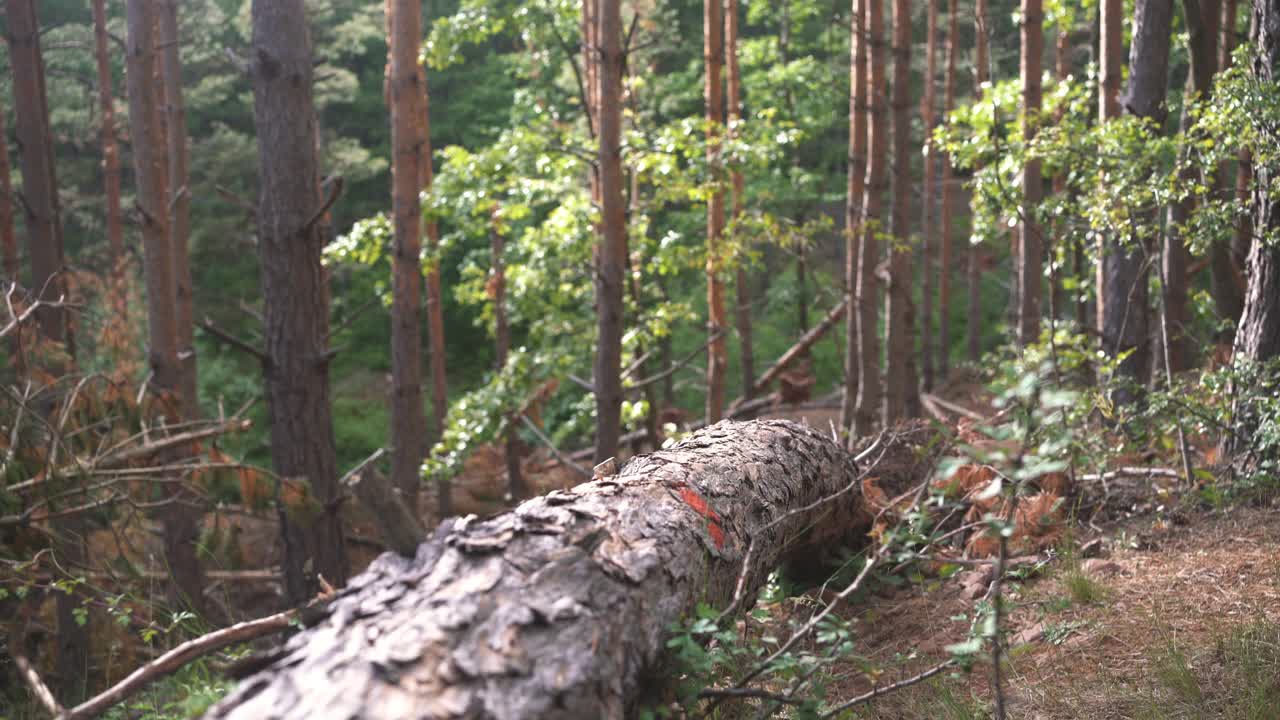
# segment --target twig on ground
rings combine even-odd
[[[885,686],[879,687],[849,700],[821,715],[823,719],[835,716],[851,708],[868,702],[884,695],[915,685],[939,674],[953,666],[955,661],[949,659],[915,676]]]

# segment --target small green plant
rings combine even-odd
[[[1069,569],[1063,579],[1063,584],[1072,602],[1078,605],[1090,605],[1104,602],[1109,595],[1109,589],[1103,584],[1094,579],[1079,569]]]

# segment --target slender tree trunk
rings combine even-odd
[[[1245,286],[1243,268],[1251,244],[1252,226],[1246,215],[1237,219],[1232,237],[1215,239],[1210,247],[1210,291],[1220,320],[1234,322],[1239,319],[1243,310]],[[1231,67],[1237,39],[1238,0],[1224,0],[1222,10],[1219,67],[1224,70]],[[1250,205],[1251,160],[1249,150],[1241,149],[1238,159],[1235,190],[1237,202],[1245,206]],[[1228,167],[1224,164],[1217,174],[1225,192]]]
[[[713,336],[708,348],[706,415],[708,423],[719,422],[723,413],[725,398],[724,377],[727,366],[724,337],[719,334],[726,325],[720,264],[721,243],[725,221],[723,190],[717,189],[709,197],[707,211],[707,250],[706,271],[708,314],[708,332]],[[724,119],[724,103],[721,73],[724,55],[722,11],[721,0],[704,0],[704,45],[706,118],[708,138],[706,153],[707,162],[714,177],[722,165],[720,140]]]
[[[441,277],[439,262],[439,233],[436,221],[423,222],[429,263],[425,270],[426,306],[429,356],[429,369],[431,376],[432,427],[428,437],[439,439],[443,434],[447,418],[448,404],[447,370]],[[430,192],[433,182],[433,157],[430,133],[430,102],[429,83],[423,64],[419,64],[418,69],[424,103],[421,121],[423,127],[419,166],[420,186],[424,192]],[[436,480],[438,514],[441,519],[452,515],[452,488],[450,479],[442,477]]]
[[[1042,199],[1043,192],[1040,159],[1032,157],[1025,162],[1022,175],[1022,212],[1018,240],[1018,343],[1024,347],[1037,341],[1040,333],[1043,262],[1043,244],[1041,230],[1034,216]],[[1024,142],[1029,143],[1034,139],[1038,127],[1042,93],[1041,82],[1043,46],[1043,16],[1041,0],[1022,0],[1021,25],[1022,42],[1021,79],[1023,102],[1021,121]]]
[[[623,399],[621,376],[622,337],[624,329],[623,301],[624,271],[627,261],[627,229],[621,149],[623,56],[621,47],[622,31],[620,0],[598,0],[598,37],[600,44],[598,59],[599,104],[597,110],[599,121],[599,169],[601,200],[601,238],[596,253],[595,279],[598,326],[598,344],[595,362],[595,392],[597,412],[596,462],[600,463],[618,454],[618,439],[621,433],[621,407]]]
[[[935,385],[934,334],[934,276],[940,266],[936,263],[934,236],[945,234],[945,228],[936,222],[934,211],[936,202],[936,153],[930,144],[935,126],[938,29],[938,0],[928,0],[926,12],[926,65],[921,115],[923,120],[925,153],[923,159],[922,204],[920,215],[923,246],[921,256],[921,307],[920,340],[923,389],[930,392]]]
[[[431,159],[422,152],[425,141],[426,92],[422,85],[424,77],[418,66],[418,52],[421,41],[421,4],[415,0],[388,0],[385,7],[389,41],[389,107],[391,119],[394,234],[392,264],[392,302],[391,345],[392,357],[391,424],[392,459],[391,480],[408,506],[417,513],[421,463],[425,452],[426,421],[422,393],[422,353],[420,308],[422,293],[421,245],[422,229],[420,194],[423,175],[421,164]]]
[[[981,254],[978,247],[971,246],[968,253],[967,272],[968,308],[967,333],[967,353],[969,361],[975,364],[980,361],[982,352],[981,341],[983,326],[981,300]],[[976,0],[975,15],[975,96],[980,98],[989,79],[989,35],[988,0]],[[944,199],[944,209],[948,206]],[[944,182],[944,189],[948,185]]]
[[[42,301],[55,302],[66,298],[66,284],[62,274],[64,262],[60,209],[38,19],[35,0],[6,0],[8,42],[15,106],[15,132],[23,181],[23,204],[32,293]],[[77,622],[81,599],[76,593],[57,593],[55,614],[58,626],[56,671],[62,681],[61,696],[77,701],[86,694],[90,628]],[[53,529],[61,539],[55,546],[58,564],[70,573],[82,568],[86,558],[83,520],[75,517],[55,522]],[[36,317],[41,336],[49,342],[64,344],[70,364],[74,364],[74,344],[65,307],[53,305],[37,308]],[[60,360],[51,360],[42,369],[56,378],[73,369]]]
[[[1258,241],[1253,243],[1248,258],[1248,285],[1244,307],[1236,335],[1233,356],[1235,362],[1264,363],[1280,357],[1280,247],[1273,242]],[[1280,0],[1255,0],[1252,15],[1252,41],[1257,49],[1252,68],[1256,81],[1265,86],[1272,86],[1280,80]],[[1253,225],[1260,237],[1272,238],[1280,231],[1280,202],[1272,191],[1277,179],[1274,163],[1258,163],[1254,169],[1257,181],[1253,191]],[[1251,399],[1274,392],[1274,387],[1265,387],[1238,394],[1235,409],[1236,437],[1251,437],[1262,420]]]
[[[162,0],[129,0],[127,7],[128,38],[127,81],[135,176],[137,184],[136,201],[141,219],[147,301],[149,361],[152,380],[161,398],[163,412],[168,423],[183,422],[187,417],[183,383],[183,367],[180,358],[173,243],[170,235],[171,223],[168,174],[172,166],[167,162],[165,141],[161,137],[165,114],[160,104],[164,71],[157,28],[165,25],[166,6]],[[199,513],[194,506],[198,500],[191,491],[175,485],[171,491],[174,502],[161,511],[168,569],[173,578],[170,597],[175,604],[199,610],[203,609],[203,574],[196,551],[199,532]]]
[[[497,372],[502,372],[509,362],[511,339],[507,312],[505,266],[505,240],[502,229],[500,211],[495,209],[490,229],[491,249],[491,274],[489,282],[489,294],[494,307],[495,327],[495,364]],[[518,418],[510,417],[504,437],[504,457],[508,475],[508,495],[511,500],[522,500],[528,493],[522,472],[517,429],[519,425]]]
[[[909,381],[907,366],[913,352],[910,322],[910,228],[911,162],[913,158],[910,149],[910,59],[911,33],[910,0],[893,0],[893,40],[894,72],[892,101],[894,158],[892,186],[893,201],[890,230],[894,237],[894,246],[890,252],[889,283],[886,299],[886,326],[888,361],[885,376],[885,396],[883,423],[887,428],[905,415],[908,395],[915,390],[908,387]]]
[[[267,363],[265,370],[274,469],[280,476],[309,484],[312,497],[307,518],[288,518],[287,545],[302,539],[302,547],[287,547],[286,588],[291,601],[301,602],[312,594],[314,585],[304,576],[305,560],[313,559],[312,571],[337,586],[345,583],[348,571],[339,512],[340,503],[328,378],[328,308],[324,274],[320,260],[324,242],[318,224],[324,215],[317,184],[319,165],[314,139],[316,118],[313,100],[313,60],[303,0],[252,0],[254,121],[259,143],[260,192],[258,210],[259,249],[262,275]]]
[[[106,19],[105,0],[92,0],[95,36],[95,56],[98,84],[99,109],[101,114],[100,131],[103,159],[104,192],[106,212],[106,231],[113,271],[118,270],[124,255],[123,232],[121,217],[121,180],[120,163],[116,133],[115,109]],[[118,288],[119,297],[124,298],[123,288]],[[123,273],[116,281],[124,282]]]
[[[879,258],[877,234],[884,228],[880,220],[882,199],[887,188],[887,136],[885,84],[885,62],[883,5],[880,0],[865,0],[867,39],[870,51],[867,63],[868,133],[868,160],[864,193],[861,231],[862,241],[859,247],[856,297],[858,320],[859,387],[854,422],[854,435],[864,435],[870,432],[881,411],[882,385],[880,366],[878,299],[879,284],[875,273]]]
[[[9,155],[7,125],[5,115],[7,110],[0,105],[0,249],[3,259],[3,269],[6,279],[12,282],[20,282],[20,263],[13,211],[13,191],[11,181],[12,170]],[[20,354],[15,352],[14,358],[15,362],[20,362]],[[15,343],[19,333],[14,333]]]
[[[1047,259],[1050,264],[1051,286],[1049,317],[1055,321],[1063,316],[1067,301],[1066,291],[1062,276],[1064,267],[1058,263],[1059,255],[1057,249],[1051,248]],[[1059,18],[1055,41],[1055,77],[1058,87],[1062,87],[1071,75],[1070,49],[1069,42],[1072,29],[1063,18]],[[1074,244],[1070,230],[1061,222],[1055,221],[1051,238],[1061,247],[1065,248],[1068,243]],[[1052,192],[1056,197],[1067,193],[1067,175],[1064,169],[1052,178]],[[1059,121],[1066,110],[1061,108],[1057,114]]]
[[[738,48],[739,34],[739,15],[738,0],[724,0],[725,44],[727,99],[727,114],[730,133],[736,137],[742,118],[741,76]],[[752,384],[754,369],[752,314],[752,296],[748,273],[744,262],[740,261],[736,273],[736,309],[735,318],[739,337],[740,363],[743,381],[743,397],[750,401],[753,397]],[[742,215],[745,195],[745,180],[741,169],[735,168],[731,176],[733,194],[732,219],[736,223]]]
[[[194,419],[200,415],[197,376],[197,361],[194,344],[193,299],[193,282],[189,259],[190,213],[191,192],[189,186],[188,160],[189,156],[186,114],[182,88],[183,83],[180,51],[183,45],[179,31],[178,0],[164,0],[159,7],[159,46],[162,50],[160,60],[163,85],[165,135],[167,142],[167,180],[169,224],[168,229],[173,267],[178,358],[181,376],[179,388],[185,418]]]
[[[867,117],[868,87],[865,26],[867,0],[851,0],[850,56],[849,147],[845,226],[845,259],[846,341],[844,361],[845,377],[841,415],[841,430],[850,431],[852,441],[856,402],[858,396],[861,364],[859,348],[859,324],[862,313],[861,306],[854,298],[860,282],[859,265],[860,247],[863,238],[867,142]]]
[[[1099,19],[1099,80],[1100,84],[1099,99],[1099,125],[1120,116],[1121,109],[1119,97],[1123,58],[1123,0],[1100,0]],[[1106,316],[1109,311],[1106,306],[1113,292],[1108,286],[1107,258],[1112,255],[1108,247],[1110,243],[1104,235],[1098,238],[1096,278],[1096,329],[1106,345],[1105,334]]]
[[[940,379],[945,382],[950,370],[951,324],[952,309],[951,296],[952,265],[954,254],[954,223],[956,199],[956,179],[950,157],[942,154],[942,190],[940,228],[940,269],[938,285],[939,336],[938,345],[938,366]],[[949,0],[944,89],[944,116],[948,116],[955,109],[957,65],[960,41],[958,26],[959,13],[957,0]],[[970,247],[965,255],[974,256],[977,252]]]

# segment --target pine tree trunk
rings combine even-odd
[[[599,153],[598,160],[601,200],[601,237],[596,253],[595,283],[598,326],[598,343],[595,361],[595,394],[597,411],[596,462],[602,462],[618,454],[618,440],[621,434],[621,409],[623,398],[621,375],[622,337],[624,330],[623,296],[624,290],[624,269],[627,263],[627,228],[621,148],[623,55],[620,0],[598,0],[597,34],[600,44],[598,59],[599,104],[597,110],[599,121]]]
[[[867,0],[851,0],[850,56],[850,102],[849,115],[848,172],[845,223],[845,265],[846,343],[844,357],[845,375],[840,424],[842,430],[852,433],[860,381],[861,359],[859,348],[859,323],[862,313],[855,296],[860,281],[859,260],[863,238],[867,142],[867,119],[868,87],[865,26]]]
[[[121,217],[121,173],[116,130],[115,109],[106,19],[105,0],[92,0],[95,38],[95,58],[97,74],[100,118],[100,140],[102,148],[106,231],[113,271],[118,270],[124,255],[123,232]],[[123,287],[117,287],[120,297],[124,296]],[[122,273],[116,280],[121,283],[125,281]]]
[[[915,391],[908,387],[910,373],[906,369],[914,352],[909,307],[911,302],[910,229],[911,164],[913,157],[910,147],[910,65],[911,31],[910,0],[893,0],[893,40],[894,72],[892,101],[894,155],[891,224],[890,230],[895,241],[890,253],[889,284],[886,296],[886,326],[888,361],[885,376],[885,401],[882,421],[887,428],[905,415],[908,395]]]
[[[879,258],[877,234],[883,230],[880,214],[887,181],[887,135],[885,85],[885,64],[883,5],[879,0],[864,0],[866,36],[870,51],[867,64],[868,132],[868,160],[864,193],[861,231],[862,241],[859,247],[856,298],[858,321],[859,388],[854,421],[854,435],[868,435],[881,412],[881,401],[883,394],[880,366],[878,299],[879,283],[875,273]]]
[[[159,7],[159,34],[160,63],[163,86],[165,135],[167,142],[167,182],[169,221],[168,230],[173,268],[177,349],[181,377],[179,387],[184,417],[190,420],[200,416],[197,376],[197,361],[194,344],[193,283],[189,257],[190,216],[189,159],[187,121],[182,89],[183,83],[180,51],[183,45],[179,31],[178,0],[163,0]]]
[[[207,718],[501,718],[618,718],[638,716],[642,705],[658,703],[670,628],[689,619],[698,605],[725,608],[732,600],[739,580],[748,605],[780,562],[821,555],[820,548],[863,545],[873,517],[856,488],[862,475],[849,454],[818,431],[782,420],[716,424],[671,448],[631,460],[615,475],[527,501],[514,511],[485,521],[445,523],[412,559],[385,553],[326,609],[313,628],[293,637],[268,668],[249,678],[207,714]],[[932,433],[918,428],[885,440],[884,458],[867,469],[890,497],[905,492],[927,476],[933,453],[921,452]]]
[[[163,97],[163,67],[157,28],[164,24],[163,0],[129,0],[127,7],[128,42],[127,83],[136,185],[136,201],[141,219],[148,320],[148,352],[152,382],[161,400],[160,407],[167,423],[179,423],[187,418],[183,390],[183,369],[180,361],[174,259],[169,208],[167,145],[161,134],[165,115],[159,103]],[[203,606],[203,574],[196,552],[199,530],[199,514],[192,506],[196,498],[192,492],[179,486],[170,486],[174,502],[161,511],[167,564],[173,579],[170,596],[175,605],[200,610]],[[177,454],[174,459],[188,454],[184,451]]]
[[[752,315],[752,294],[745,261],[739,260],[735,281],[736,305],[735,319],[739,337],[740,363],[743,382],[743,398],[753,400],[752,381],[755,375],[754,366]],[[730,134],[737,135],[736,127],[742,120],[741,76],[738,47],[739,35],[739,15],[738,0],[725,0],[724,12],[727,101],[727,115]],[[732,221],[738,221],[742,214],[745,195],[745,180],[741,169],[735,168],[730,176],[733,194]]]
[[[328,379],[328,303],[321,257],[324,241],[318,226],[324,212],[318,190],[319,166],[315,142],[316,120],[313,99],[313,61],[303,0],[253,0],[252,76],[255,126],[259,143],[260,192],[258,210],[259,249],[262,274],[267,365],[265,369],[273,466],[278,475],[308,484],[312,495],[307,507],[295,509],[288,519],[286,577],[289,599],[299,603],[314,594],[314,583],[304,573],[307,559],[313,560],[311,571],[335,585],[345,584],[348,568],[339,513],[340,502]]]
[[[728,325],[725,315],[720,263],[721,244],[725,222],[723,190],[717,189],[710,194],[707,210],[707,248],[706,270],[708,317],[708,331],[713,338],[708,347],[706,414],[708,423],[716,422],[722,418],[725,403],[726,343],[720,332]],[[717,176],[722,165],[720,139],[724,121],[724,103],[721,72],[724,55],[723,38],[722,0],[704,0],[704,45],[706,118],[708,137],[706,159],[713,176]]]
[[[967,355],[970,362],[976,364],[981,360],[982,348],[981,343],[983,323],[981,301],[981,254],[978,247],[970,246],[968,254],[967,271],[968,309],[967,332]],[[989,77],[989,35],[988,0],[976,0],[975,15],[975,97],[981,97]]]
[[[951,295],[952,267],[954,252],[954,224],[956,197],[956,180],[950,156],[944,155],[940,158],[942,165],[942,192],[939,236],[941,241],[938,286],[939,303],[938,368],[940,381],[945,382],[949,375],[951,339]],[[959,13],[957,0],[949,0],[944,89],[944,118],[955,109],[957,65],[960,41],[958,26]],[[970,247],[966,255],[973,256],[977,253]]]
[[[935,126],[938,29],[938,0],[928,0],[926,12],[926,65],[921,115],[923,120],[925,153],[923,158],[922,205],[920,214],[922,240],[920,341],[923,390],[931,391],[935,385],[934,334],[934,277],[940,267],[936,261],[934,236],[945,234],[945,229],[935,219],[936,179],[936,154],[930,143]]]
[[[1104,124],[1111,119],[1119,117],[1121,111],[1119,96],[1123,58],[1123,0],[1099,0],[1099,67],[1099,125]],[[1109,242],[1105,235],[1099,235],[1097,248],[1096,289],[1096,328],[1105,345],[1107,304],[1115,292],[1108,287],[1108,257],[1112,255],[1108,247]]]
[[[408,506],[416,512],[421,465],[425,452],[426,424],[422,393],[422,347],[419,310],[422,294],[421,246],[422,228],[420,193],[423,174],[420,164],[431,160],[421,151],[425,141],[426,92],[422,85],[424,75],[418,66],[418,52],[422,36],[420,3],[415,0],[388,0],[385,7],[389,41],[389,106],[392,135],[393,223],[391,356],[392,361],[391,422],[392,465],[390,479]]]
[[[429,264],[425,271],[426,306],[429,356],[429,369],[431,376],[432,427],[428,437],[437,439],[442,436],[447,419],[448,397],[446,342],[444,327],[443,300],[439,262],[439,234],[436,222],[426,221],[423,228],[426,240],[426,253],[429,258]],[[424,65],[419,64],[418,69],[423,100],[421,147],[419,164],[420,186],[424,192],[430,192],[433,184],[433,157],[430,133],[430,101],[429,84]],[[452,489],[450,480],[442,477],[436,480],[438,514],[441,519],[452,515]]]
[[[1043,191],[1040,159],[1032,157],[1025,162],[1022,175],[1022,215],[1019,226],[1017,262],[1018,266],[1018,343],[1023,347],[1037,342],[1040,334],[1043,260],[1043,241],[1040,227],[1034,216],[1042,199]],[[1041,0],[1022,0],[1021,11],[1021,79],[1023,108],[1020,120],[1024,142],[1031,143],[1036,134],[1042,94],[1041,82],[1043,45],[1043,16]]]

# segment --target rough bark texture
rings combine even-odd
[[[121,170],[116,132],[115,107],[106,21],[105,0],[92,0],[95,40],[95,58],[97,73],[100,120],[100,140],[102,148],[106,232],[111,254],[112,270],[117,269],[124,255],[123,232],[121,217]]]
[[[725,0],[724,12],[727,101],[727,116],[729,131],[732,135],[737,135],[737,126],[742,120],[741,76],[738,50],[739,32],[739,13],[738,0]],[[739,337],[740,365],[743,382],[743,395],[748,401],[754,398],[751,381],[754,375],[753,329],[752,324],[752,294],[745,261],[739,261],[736,273],[736,300],[735,319]],[[736,222],[742,215],[745,193],[745,179],[741,169],[735,168],[730,176],[733,195],[731,210],[731,219]]]
[[[388,0],[385,7],[389,38],[389,96],[392,136],[392,198],[394,225],[392,269],[391,353],[392,359],[391,418],[392,465],[391,481],[410,508],[416,508],[422,459],[425,453],[426,424],[422,393],[422,348],[420,314],[422,280],[420,256],[422,228],[420,196],[422,173],[419,163],[431,161],[422,152],[425,136],[426,95],[418,65],[418,52],[421,41],[421,4],[415,0]]]
[[[1253,225],[1259,239],[1254,242],[1248,258],[1248,285],[1243,312],[1237,331],[1234,348],[1234,357],[1263,363],[1280,355],[1280,248],[1275,239],[1280,231],[1280,201],[1273,195],[1273,185],[1277,180],[1275,166],[1259,163],[1254,169],[1256,180],[1253,196]],[[1259,83],[1272,84],[1280,80],[1280,0],[1255,0],[1253,11],[1253,41],[1258,50],[1253,63],[1253,72]],[[1241,423],[1246,427],[1257,419],[1244,418]]]
[[[864,7],[867,0],[851,0],[850,57],[850,78],[848,168],[845,225],[845,304],[847,308],[844,364],[845,376],[840,422],[842,430],[852,431],[860,376],[859,334],[858,330],[861,311],[855,300],[855,293],[859,283],[859,254],[863,235],[867,141],[867,68]]]
[[[471,518],[445,523],[411,560],[387,553],[342,591],[318,625],[290,639],[269,668],[250,678],[208,714],[208,718],[619,718],[636,714],[646,683],[659,670],[668,629],[701,603],[722,607],[731,600],[740,571],[744,571],[744,598],[753,598],[770,571],[786,557],[813,557],[814,548],[858,541],[870,525],[858,489],[858,471],[851,456],[821,433],[787,421],[723,422],[701,431],[672,448],[633,459],[618,474],[527,501],[513,511],[484,522]],[[919,452],[928,430],[885,440],[886,457],[872,469],[888,495],[897,495],[925,476],[929,460]],[[840,494],[812,511],[798,509]],[[755,547],[744,569],[744,554],[754,541]]]
[[[911,288],[910,238],[911,220],[911,167],[913,156],[910,147],[910,79],[911,21],[910,0],[893,0],[893,41],[894,71],[892,95],[893,148],[892,205],[890,230],[894,238],[894,247],[890,250],[889,283],[886,295],[887,364],[885,374],[885,399],[882,420],[886,428],[905,415],[908,395],[915,391],[909,387],[907,365],[914,353],[910,320]]]
[[[980,362],[982,352],[981,341],[983,324],[981,314],[981,256],[977,247],[969,247],[967,270],[968,309],[967,332],[967,353],[970,363]],[[976,0],[975,13],[975,54],[974,58],[975,78],[975,95],[981,96],[985,85],[989,78],[989,49],[988,0]]]
[[[866,0],[864,4],[866,36],[870,51],[867,62],[868,136],[868,160],[863,202],[861,241],[858,250],[858,278],[856,292],[858,327],[859,387],[854,419],[854,434],[867,435],[881,413],[882,384],[880,369],[878,282],[875,271],[879,258],[877,234],[884,228],[880,223],[881,205],[887,182],[887,125],[886,120],[884,31],[882,2]]]
[[[627,261],[627,224],[621,151],[623,54],[620,0],[599,0],[597,11],[599,51],[596,55],[600,100],[597,112],[599,123],[598,167],[600,182],[601,231],[596,253],[595,291],[598,332],[594,377],[597,414],[596,463],[602,462],[618,454],[618,439],[621,433],[621,412],[623,397],[621,374],[622,339],[624,328],[623,305],[624,271]]]
[[[1044,248],[1039,223],[1034,219],[1043,195],[1043,188],[1040,159],[1032,157],[1024,163],[1022,177],[1022,217],[1019,225],[1017,258],[1018,278],[1018,343],[1024,347],[1037,341],[1040,333],[1040,321]],[[1024,138],[1029,142],[1035,137],[1042,96],[1043,16],[1041,0],[1021,0],[1021,80],[1023,107],[1020,122]]]
[[[939,236],[940,240],[938,295],[939,328],[938,343],[938,374],[941,381],[945,382],[949,376],[951,339],[951,288],[954,236],[952,225],[955,217],[956,191],[956,179],[949,155],[941,158],[942,166],[942,192]],[[958,52],[960,41],[958,27],[959,10],[957,0],[949,0],[944,91],[944,117],[948,117],[955,108]],[[976,255],[971,247],[966,255]]]
[[[709,197],[707,211],[707,250],[706,271],[708,314],[708,333],[713,337],[708,347],[706,414],[708,421],[714,423],[722,417],[725,400],[724,378],[727,369],[726,344],[721,330],[727,326],[723,296],[723,283],[720,277],[720,248],[725,222],[723,191],[716,189]],[[721,144],[719,140],[724,120],[724,103],[722,83],[723,41],[722,0],[704,0],[704,28],[705,106],[708,137],[706,154],[708,165],[715,170],[721,166]]]
[[[167,205],[169,217],[168,232],[173,269],[175,304],[175,325],[179,366],[181,378],[179,388],[184,417],[190,420],[200,416],[197,383],[197,362],[194,343],[193,283],[189,257],[189,240],[190,232],[189,143],[183,90],[182,64],[180,53],[182,43],[179,31],[178,0],[162,0],[158,8],[160,34],[158,41],[161,52],[159,61],[163,80],[163,116],[167,146]]]
[[[312,569],[334,585],[344,584],[348,571],[339,515],[339,493],[328,381],[328,307],[324,273],[320,260],[324,240],[317,225],[321,218],[312,81],[313,62],[303,0],[253,0],[252,75],[255,126],[259,145],[259,176],[258,233],[264,303],[267,398],[271,421],[271,449],[274,470],[281,476],[307,483],[313,496],[313,516],[303,525],[288,517],[286,582],[289,598],[300,603],[314,593],[304,573],[305,559],[314,559]]]

